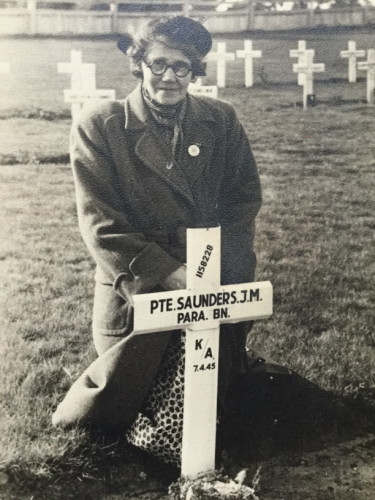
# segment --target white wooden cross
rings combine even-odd
[[[205,95],[213,98],[217,98],[218,96],[218,89],[217,85],[204,85],[202,84],[202,80],[203,79],[199,78],[194,83],[190,83],[189,87],[188,88],[189,93],[193,95]]]
[[[300,64],[299,63],[293,64],[293,72],[301,73],[305,75],[305,80],[303,83],[303,108],[306,109],[308,96],[313,93],[313,73],[318,72],[325,72],[325,64],[321,63],[313,63],[313,51],[307,50],[304,57],[305,58],[304,63]]]
[[[375,81],[375,49],[368,49],[367,56],[367,61],[358,62],[358,69],[361,70],[367,71],[367,102],[370,104],[374,103]]]
[[[348,83],[355,83],[357,80],[357,58],[361,57],[365,57],[367,51],[358,49],[356,49],[356,41],[348,41],[348,50],[340,51],[341,58],[348,58]]]
[[[186,348],[184,394],[184,411],[181,468],[182,476],[195,477],[200,473],[215,470],[215,460],[217,400],[220,323],[234,323],[245,320],[268,318],[272,313],[272,286],[270,282],[260,282],[220,286],[220,228],[187,229],[187,289],[137,295],[134,298],[134,331],[139,334],[177,329],[186,329]]]
[[[226,62],[235,60],[235,53],[226,53],[226,42],[218,42],[217,47],[217,52],[210,53],[207,57],[207,60],[212,61],[217,61],[217,86],[220,88],[225,88],[226,84]]]
[[[100,90],[96,89],[96,68],[94,63],[82,63],[82,51],[71,50],[71,63],[58,63],[58,73],[71,73],[71,88],[64,90],[64,102],[70,103],[71,105],[72,118],[74,119],[88,101],[106,99],[115,100],[115,91],[111,89],[104,89]]]
[[[96,87],[96,73],[95,64],[82,62],[82,51],[72,50],[71,53],[71,61],[68,63],[58,63],[58,73],[67,73],[71,74],[71,89],[76,90],[94,90]]]
[[[8,62],[0,62],[0,73],[9,73],[10,71],[10,63]]]
[[[291,49],[289,52],[289,56],[292,57],[297,57],[298,59],[298,64],[304,64],[305,60],[306,52],[309,51],[311,52],[313,57],[315,56],[315,51],[312,49],[307,49],[306,46],[306,41],[304,40],[299,40],[298,43],[298,48],[296,49]],[[305,79],[305,74],[303,73],[299,73],[298,76],[298,85],[304,85]]]
[[[253,59],[262,57],[262,50],[253,50],[252,40],[244,40],[244,50],[237,50],[235,55],[239,58],[244,58],[245,72],[245,87],[253,87]]]

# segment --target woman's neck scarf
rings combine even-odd
[[[174,161],[178,163],[181,155],[181,148],[183,140],[183,136],[182,123],[186,113],[187,105],[187,98],[185,98],[174,105],[162,105],[152,99],[147,90],[142,85],[142,95],[145,103],[157,124],[161,125],[167,141],[172,147],[172,156],[169,165],[173,165]]]
[[[186,111],[186,98],[173,105],[163,105],[159,103],[152,99],[148,91],[142,85],[142,94],[144,101],[146,104],[156,122],[165,127],[173,128],[177,124],[181,124]]]

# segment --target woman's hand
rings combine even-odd
[[[161,282],[161,286],[166,290],[186,289],[186,265],[181,265],[177,270],[173,272],[169,275]]]

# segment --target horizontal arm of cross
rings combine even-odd
[[[115,100],[115,89],[100,89],[89,91],[78,91],[70,89],[64,89],[64,102],[71,103],[84,103],[91,100],[98,100],[102,99]]]
[[[314,72],[312,73],[319,72],[324,72],[325,70],[325,64],[323,63],[317,63],[310,66],[304,64],[300,64],[296,63],[298,64],[293,64],[293,72],[303,73]]]
[[[347,50],[343,51],[341,51],[340,54],[342,58],[350,58],[365,57],[366,53],[366,51],[364,50],[355,50],[353,51]]]
[[[375,61],[371,62],[366,61],[362,61],[357,63],[357,68],[360,70],[365,70],[370,71],[375,69]]]
[[[218,52],[216,53],[210,53],[206,58],[206,60],[211,61],[231,61],[235,60],[235,55],[234,53]]]
[[[303,49],[305,50],[297,49],[293,49],[289,51],[289,56],[292,57],[301,57],[306,55],[306,53],[311,53],[312,57],[316,56],[315,55],[315,50],[313,49]]]
[[[134,295],[134,333],[147,333],[189,328],[196,330],[205,330],[218,327],[220,323],[234,323],[242,321],[268,318],[272,313],[272,286],[269,281],[231,285],[226,285],[213,289],[212,288],[195,290],[176,290],[165,292]]]
[[[262,51],[260,50],[253,50],[249,51],[241,50],[237,50],[236,53],[237,57],[242,58],[248,58],[252,57],[253,58],[261,58],[262,56]]]

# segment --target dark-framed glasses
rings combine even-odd
[[[190,71],[192,71],[192,66],[188,63],[184,61],[176,61],[172,64],[168,64],[165,59],[157,59],[151,62],[144,61],[145,65],[149,68],[154,75],[159,76],[164,74],[168,68],[172,69],[176,76],[182,78],[187,76]]]

